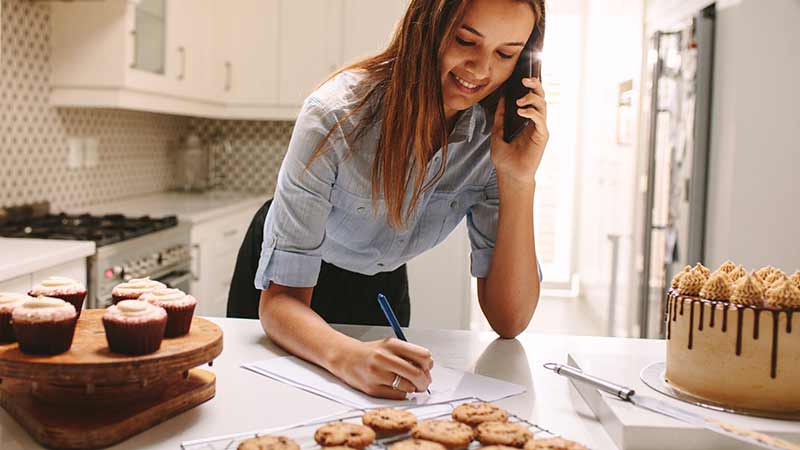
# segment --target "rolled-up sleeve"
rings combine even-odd
[[[499,215],[499,192],[497,183],[496,172],[492,169],[488,182],[485,187],[483,200],[473,206],[467,214],[467,222],[468,234],[471,246],[471,275],[477,278],[486,278],[488,275],[496,240]],[[541,267],[537,259],[537,269],[540,281],[542,280]]]
[[[314,97],[309,97],[305,102],[296,121],[285,158],[279,171],[274,199],[266,218],[264,228],[264,237],[255,282],[255,288],[265,290],[271,282],[293,287],[312,287],[316,285],[321,265],[321,247],[325,237],[325,228],[331,209],[331,190],[336,178],[339,159],[335,148],[322,152],[307,169],[307,163],[318,146],[333,127],[337,126],[335,114],[329,113]],[[337,130],[332,133],[330,142],[335,142],[341,133]]]

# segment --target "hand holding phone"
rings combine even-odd
[[[541,62],[535,48],[535,44],[539,37],[539,28],[537,25],[534,29],[521,54],[512,74],[505,84],[504,91],[505,112],[504,119],[504,134],[503,138],[505,142],[509,143],[518,135],[532,122],[528,119],[523,117],[516,113],[518,107],[516,101],[527,94],[531,91],[522,84],[522,79],[535,77],[541,81]]]

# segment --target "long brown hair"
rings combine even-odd
[[[382,119],[380,136],[372,169],[372,194],[373,208],[382,193],[386,204],[388,223],[395,228],[403,228],[408,218],[413,216],[420,195],[432,186],[444,173],[446,164],[442,164],[434,179],[423,185],[431,157],[435,150],[441,147],[443,151],[442,160],[447,161],[448,136],[439,65],[442,54],[454,37],[457,26],[462,20],[470,0],[411,0],[403,19],[398,24],[388,47],[379,54],[351,63],[333,73],[328,80],[345,71],[358,70],[366,72],[365,78],[360,81],[355,107],[337,122],[314,151],[307,167],[324,151],[334,131],[351,115],[363,109],[364,113],[357,126],[346,136],[355,150],[358,146],[354,144],[378,121]],[[541,51],[544,39],[545,17],[544,0],[516,0],[529,4],[533,8],[540,33],[533,50]],[[489,114],[493,115],[500,94],[496,90],[481,102]],[[413,181],[412,197],[404,215],[403,206],[406,190]]]

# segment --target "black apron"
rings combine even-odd
[[[310,307],[329,323],[340,324],[375,325],[387,326],[388,322],[382,312],[377,301],[377,294],[382,293],[387,297],[401,325],[405,327],[410,323],[410,302],[406,266],[403,265],[391,272],[382,272],[371,276],[352,272],[322,261],[317,284],[313,291]],[[254,283],[262,246],[264,224],[272,199],[261,207],[252,220],[239,251],[229,293],[227,308],[227,317],[257,319],[260,295],[261,291],[255,288]]]

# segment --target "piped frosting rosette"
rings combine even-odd
[[[690,296],[698,296],[706,281],[706,278],[697,266],[681,277],[678,290],[680,294]]]
[[[800,308],[800,291],[791,280],[787,279],[776,284],[769,288],[766,293],[766,302],[768,306],[780,308]]]
[[[731,301],[737,304],[755,306],[762,306],[763,304],[765,293],[765,289],[756,273],[751,273],[746,275],[734,284],[733,292],[731,296]]]
[[[689,272],[692,268],[691,266],[687,265],[682,269],[682,271],[676,274],[673,278],[671,284],[672,289],[678,289],[680,284],[680,280],[682,276]]]
[[[709,279],[705,282],[700,292],[700,297],[710,300],[721,301],[729,301],[732,294],[732,283],[725,271],[724,273],[721,269],[711,275]]]

